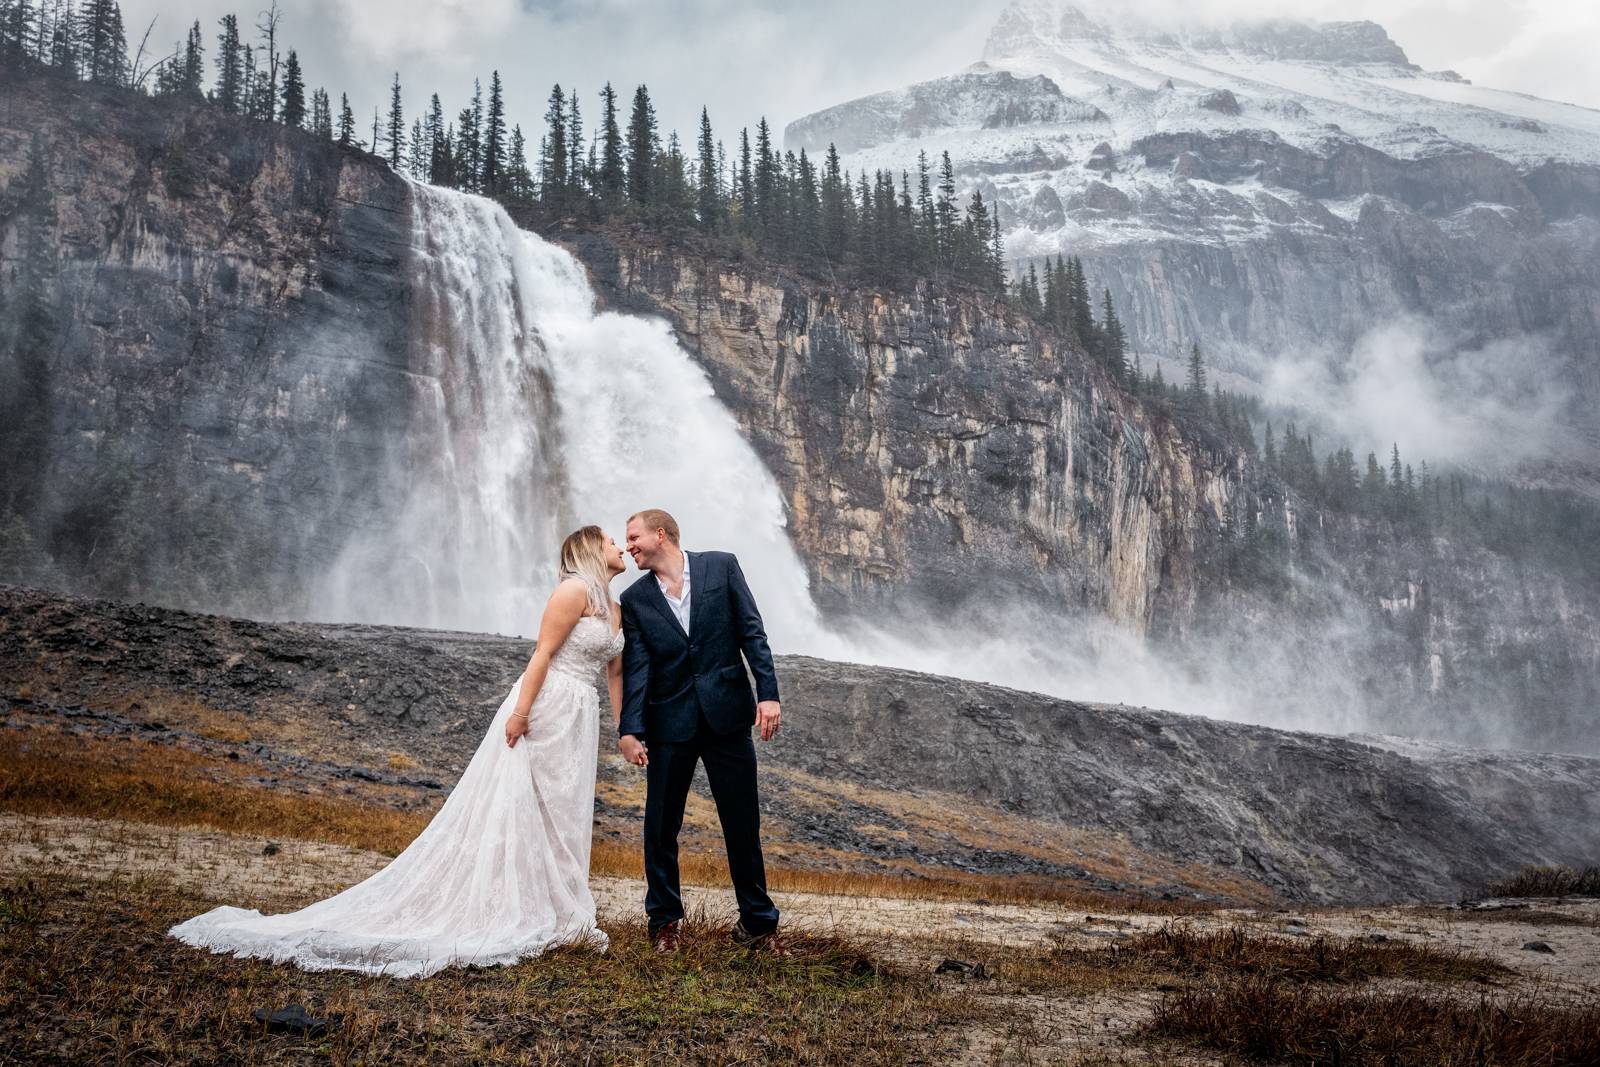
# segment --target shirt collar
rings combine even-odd
[[[682,595],[678,598],[681,599],[688,594],[691,582],[691,572],[687,552],[684,552],[684,567],[682,581]],[[655,573],[654,577],[664,594],[669,585],[661,575]]]

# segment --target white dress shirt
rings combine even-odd
[[[686,635],[689,633],[691,582],[690,567],[685,553],[680,597],[674,598],[668,590],[668,582],[659,575],[655,576],[662,593]]]

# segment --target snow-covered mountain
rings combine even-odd
[[[1060,252],[1082,255],[1092,279],[1111,289],[1144,359],[1172,357],[1199,339],[1229,381],[1259,384],[1280,398],[1319,408],[1334,431],[1367,448],[1397,438],[1414,452],[1473,462],[1539,459],[1536,475],[1569,484],[1593,484],[1573,471],[1600,470],[1600,164],[1600,111],[1472,85],[1452,71],[1423,72],[1377,24],[1274,21],[1174,28],[1096,18],[1051,0],[1017,0],[993,27],[980,62],[951,76],[833,106],[787,126],[787,147],[818,152],[835,143],[849,168],[915,170],[918,153],[951,153],[965,198],[974,187],[999,204],[1009,255],[1023,264]],[[1363,404],[1356,380],[1372,371],[1422,427],[1394,426],[1395,411]]]

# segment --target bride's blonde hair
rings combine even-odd
[[[560,549],[559,579],[576,578],[584,582],[588,590],[589,612],[604,619],[610,619],[611,602],[608,590],[610,572],[605,556],[605,535],[599,526],[589,525],[576,530],[565,538]]]

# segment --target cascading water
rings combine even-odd
[[[422,349],[412,368],[417,397],[406,475],[410,489],[398,522],[383,530],[361,532],[349,542],[315,602],[314,616],[531,635],[555,577],[560,537],[579,524],[598,523],[622,542],[627,516],[646,507],[665,507],[681,522],[685,548],[721,548],[739,555],[775,642],[788,650],[831,651],[810,598],[805,570],[788,541],[780,492],[691,358],[679,347],[665,322],[597,311],[584,269],[569,253],[517,227],[499,205],[482,198],[413,183],[416,323]]]

